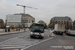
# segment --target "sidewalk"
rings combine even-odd
[[[0,32],[0,35],[5,35],[12,34],[21,33],[25,31],[23,30],[19,30],[21,31],[17,31],[5,32]],[[28,29],[25,30],[28,31]]]

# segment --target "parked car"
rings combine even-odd
[[[70,35],[75,35],[75,30],[67,30],[65,34]]]

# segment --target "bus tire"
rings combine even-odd
[[[30,38],[34,38],[31,36],[30,34]]]
[[[43,37],[39,38],[41,39],[45,38]]]

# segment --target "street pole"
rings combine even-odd
[[[7,25],[7,19],[6,21],[6,27]]]
[[[7,24],[7,20],[5,20],[5,32],[7,32],[7,27],[6,29]]]
[[[25,6],[23,6],[24,8],[24,15],[25,13]],[[24,24],[23,22],[23,26],[24,28]]]

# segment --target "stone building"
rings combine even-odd
[[[41,20],[37,22],[40,24],[45,24],[45,22]]]
[[[41,24],[45,25],[45,28],[47,28],[47,24],[43,21],[41,20],[37,22],[40,24]]]
[[[72,29],[75,30],[75,21],[73,21],[73,25]]]
[[[0,28],[4,28],[4,22],[1,18],[0,21]]]
[[[65,28],[68,29],[72,29],[72,21],[70,17],[66,16],[64,17],[55,17],[51,18],[50,22],[48,26],[51,28],[54,28],[55,24],[59,23],[60,24],[65,24]]]

